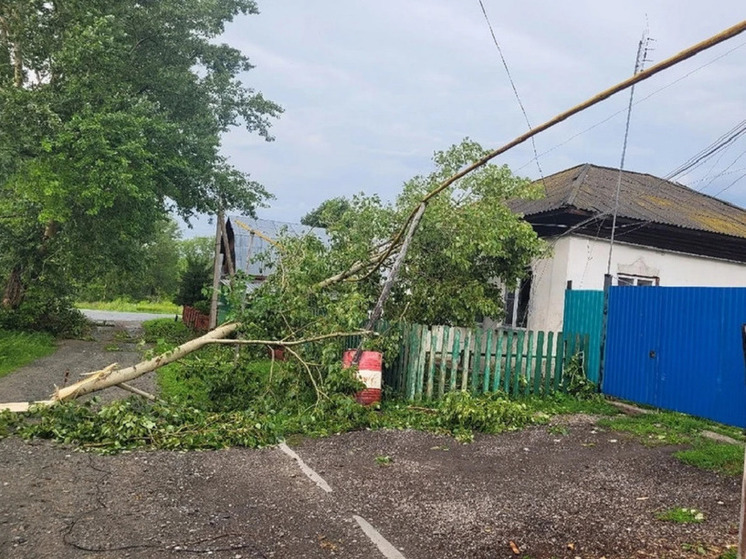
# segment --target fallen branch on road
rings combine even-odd
[[[131,386],[128,382],[165,365],[172,363],[209,344],[264,345],[291,348],[289,347],[331,339],[364,334],[369,335],[375,334],[364,329],[351,332],[338,332],[296,340],[258,340],[224,339],[236,331],[240,325],[239,323],[227,323],[199,337],[189,341],[163,354],[129,367],[118,369],[116,362],[100,370],[83,374],[86,378],[69,386],[56,389],[51,399],[32,402],[13,402],[0,404],[0,411],[5,410],[18,413],[28,411],[32,405],[49,406],[62,401],[71,400],[90,393],[116,386],[152,400],[157,399],[154,395]],[[315,380],[311,377],[315,386]]]

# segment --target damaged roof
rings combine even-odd
[[[647,174],[623,170],[620,191],[618,217],[627,219],[737,237],[746,238],[746,210],[734,205],[691,189],[683,185]],[[583,164],[552,175],[545,178],[546,197],[538,200],[515,200],[510,203],[511,209],[528,217],[559,210],[579,210],[593,214],[612,214],[619,169]]]
[[[324,243],[328,243],[328,237],[325,230],[306,226],[298,223],[282,222],[234,215],[228,217],[228,225],[231,229],[233,237],[234,251],[233,256],[236,270],[241,270],[252,276],[263,277],[272,272],[272,266],[263,261],[255,261],[254,257],[265,252],[274,253],[273,243],[278,240],[282,234],[294,236],[302,236],[308,234],[314,235]]]

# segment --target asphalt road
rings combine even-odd
[[[175,314],[162,314],[146,313],[130,312],[108,311],[85,309],[79,309],[86,317],[95,322],[117,323],[124,322],[136,322],[140,323],[147,320],[162,318],[174,318]]]

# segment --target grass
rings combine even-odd
[[[145,300],[136,302],[120,298],[112,301],[96,301],[76,302],[75,306],[80,309],[87,309],[111,311],[151,313],[176,314],[180,313],[180,307],[168,301],[149,301]]]
[[[386,455],[378,455],[375,459],[376,463],[380,466],[386,466],[390,465],[393,461],[393,460],[390,456]]]
[[[706,430],[712,431],[740,441],[745,440],[742,430],[735,427],[731,427],[708,420],[702,419],[676,412],[663,411],[635,416],[621,416],[609,419],[602,419],[599,424],[614,430],[628,432],[636,436],[644,444],[649,446],[690,444],[699,438],[701,431]]]
[[[647,446],[668,445],[689,446],[689,448],[675,452],[674,456],[681,461],[697,468],[735,476],[743,474],[744,449],[737,445],[712,441],[703,437],[700,433],[704,430],[712,431],[732,438],[739,441],[744,441],[744,434],[740,429],[679,413],[666,411],[634,416],[623,416],[599,420],[599,426],[632,434],[643,444]]]
[[[142,323],[144,334],[143,338],[145,342],[152,343],[167,344],[175,346],[183,343],[194,337],[191,331],[182,321],[168,318],[157,319],[149,320]]]
[[[704,521],[704,514],[696,509],[692,508],[672,508],[655,515],[658,520],[682,524],[700,523]]]
[[[704,440],[695,444],[693,448],[675,453],[676,458],[687,464],[703,469],[719,472],[728,475],[738,476],[742,475],[743,471],[744,450],[740,446],[724,443],[720,443],[708,440]]]
[[[0,330],[0,378],[19,368],[37,359],[53,353],[56,348],[54,339],[50,334],[40,333],[29,333],[13,331]]]

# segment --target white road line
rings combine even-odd
[[[403,555],[389,542],[369,523],[364,519],[356,514],[352,516],[357,522],[367,537],[375,544],[386,559],[406,559]],[[283,442],[278,445],[280,450],[297,462],[302,472],[320,488],[326,492],[331,493],[332,489],[324,479],[304,462],[299,456]]]
[[[405,559],[405,557],[373,527],[373,526],[360,516],[353,515],[354,518],[368,537],[378,548],[381,553],[388,559]]]
[[[332,489],[324,479],[304,462],[298,455],[283,442],[278,445],[281,450],[296,461],[303,473],[319,487],[327,493],[331,493]]]

